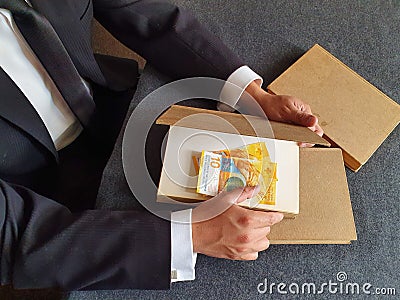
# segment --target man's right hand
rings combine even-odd
[[[236,204],[241,202],[249,198],[258,193],[258,189],[247,187],[243,189],[237,189],[230,192],[222,192],[213,198],[203,203],[192,211],[192,230],[193,248],[194,252],[201,253],[210,256],[238,260],[255,260],[258,256],[258,252],[265,250],[269,247],[269,241],[266,236],[270,231],[270,227],[283,219],[283,214],[275,212],[264,212],[252,210],[241,207]]]

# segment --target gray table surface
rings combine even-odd
[[[328,281],[338,282],[336,276],[338,272],[346,272],[348,279],[343,283],[371,283],[372,289],[392,287],[396,288],[397,298],[400,293],[399,232],[400,167],[400,131],[397,127],[363,168],[357,173],[346,170],[359,240],[349,245],[275,245],[259,256],[258,260],[250,262],[229,261],[202,256],[198,257],[195,281],[175,283],[170,291],[106,291],[74,292],[64,296],[73,299],[134,299],[138,298],[183,299],[262,299],[272,297],[293,299],[295,295],[280,295],[275,291],[273,295],[257,293],[257,285],[266,278],[271,282],[288,284],[313,282],[318,285]],[[202,22],[218,35],[256,71],[262,75],[267,85],[316,42],[320,44],[398,103],[400,102],[400,1],[285,1],[279,0],[265,1],[261,0],[241,1],[204,0],[200,1],[174,1],[182,7],[191,9]],[[98,208],[129,209],[136,205],[123,176],[121,158],[121,137],[118,141],[111,159],[105,171],[98,199]],[[169,80],[150,67],[146,67],[142,76],[139,87],[131,106],[131,110],[149,93]],[[321,295],[296,295],[302,298],[342,298],[343,295],[332,295],[326,291]],[[375,295],[357,295],[358,299],[379,298]]]

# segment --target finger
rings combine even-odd
[[[318,134],[318,135],[322,137],[324,133],[324,132],[320,125],[318,124],[316,124],[315,127],[314,132]]]
[[[247,220],[253,229],[254,228],[262,228],[266,227],[271,226],[279,222],[283,219],[283,215],[282,213],[274,212],[268,212],[256,211],[246,210],[246,214]],[[245,220],[243,217],[240,219]]]
[[[252,228],[251,230],[237,236],[236,239],[235,243],[238,243],[249,248],[253,250],[255,250],[251,252],[258,250],[254,248],[255,243],[257,243],[263,239],[265,239],[267,235],[268,235],[270,231],[270,227],[268,225],[267,227],[257,228],[256,229]]]
[[[299,147],[304,148],[309,148],[314,146],[316,144],[304,143],[299,143]]]
[[[236,189],[230,192],[223,191],[214,197],[208,200],[203,202],[193,210],[192,215],[192,222],[194,223],[206,221],[218,216],[228,210],[231,206],[235,204],[237,200],[240,196],[242,192],[242,189]]]
[[[239,203],[245,201],[245,200],[253,197],[258,194],[260,190],[259,186],[252,187],[248,186],[243,187],[245,188],[237,188],[229,192],[225,191],[220,192],[218,195],[207,201],[210,202],[220,202],[225,203],[230,205]]]
[[[255,253],[250,253],[242,256],[238,259],[242,260],[256,260],[258,257],[258,252],[253,252]]]
[[[269,226],[264,226],[266,227],[261,227],[253,229],[254,234],[255,233],[254,237],[254,241],[257,241],[264,238],[270,233],[271,227]]]
[[[260,238],[264,238],[265,237],[270,233],[271,229],[271,227],[269,226],[265,226],[267,227],[264,227],[256,229],[256,230],[260,230],[259,235]]]
[[[260,186],[251,187],[247,186],[242,190],[242,192],[236,203],[239,203],[244,201],[247,199],[252,198],[257,195],[260,191]]]
[[[239,203],[245,201],[245,200],[253,197],[257,194],[258,194],[260,190],[260,186],[251,187],[247,186],[243,188],[237,188],[229,192],[224,191],[217,195],[216,197],[212,198],[215,201],[220,201],[225,202],[229,204],[234,204]]]
[[[223,213],[236,203],[241,202],[248,198],[251,198],[251,196],[259,191],[259,187],[246,187],[244,188],[238,188],[233,190],[229,192],[224,191],[220,193],[214,197],[202,203],[197,207],[193,210],[192,217],[192,221],[193,223],[205,221],[213,218]]]
[[[268,249],[270,245],[270,242],[266,236],[263,237],[263,238],[256,242],[255,247],[255,251],[259,252],[264,251]]]
[[[322,136],[323,132],[322,128],[321,127],[317,122],[314,126],[310,127],[307,127],[311,130],[321,136]]]
[[[249,252],[248,253],[240,255],[241,259],[249,254],[252,254],[267,250],[269,248],[270,244],[269,240],[264,236],[263,238],[254,243],[252,247],[245,252]]]
[[[322,137],[324,133],[323,130],[318,123],[314,126],[309,128],[311,130],[317,134]],[[308,147],[312,147],[316,144],[314,144],[299,142],[298,145],[303,148]]]
[[[309,113],[301,111],[302,110],[298,110],[294,113],[292,121],[297,124],[300,125],[307,127],[311,127],[315,126],[318,122],[318,118],[315,116]]]

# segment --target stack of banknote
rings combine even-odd
[[[202,151],[200,158],[194,157],[192,158],[199,175],[198,178],[197,192],[206,195],[214,196],[223,190],[229,191],[238,187],[253,186],[260,185],[260,192],[255,196],[258,203],[262,204],[275,205],[276,201],[277,163],[271,161],[270,156],[265,143],[260,142],[233,149],[226,149],[218,151]]]

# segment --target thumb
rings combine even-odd
[[[316,125],[318,121],[317,117],[311,114],[305,112],[299,111],[297,111],[297,113],[295,116],[294,122],[299,125],[301,125],[307,127],[312,127]]]
[[[260,191],[260,186],[251,187],[247,186],[245,188],[241,189],[238,190],[242,192],[241,193],[237,198],[237,201],[234,203],[240,203],[246,200],[247,199],[251,198],[258,194]]]
[[[192,222],[199,222],[207,220],[215,217],[223,213],[231,207],[237,203],[243,202],[245,200],[252,197],[257,194],[260,190],[259,186],[253,187],[237,188],[229,192],[223,191],[214,197],[202,203],[193,210],[192,217]]]
[[[228,191],[224,190],[216,196],[208,201],[209,203],[213,202],[217,202],[222,204],[223,205],[231,205],[239,203],[244,201],[247,199],[252,197],[257,194],[260,190],[259,186],[254,187],[246,186],[245,187],[241,187],[233,189],[234,190]]]

